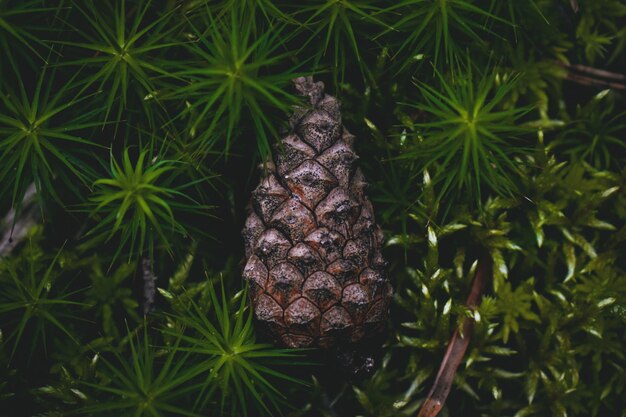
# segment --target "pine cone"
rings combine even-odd
[[[258,323],[278,341],[289,347],[328,347],[357,341],[374,335],[384,328],[392,289],[386,277],[386,263],[380,251],[383,240],[382,231],[375,222],[372,205],[365,195],[366,183],[362,171],[354,166],[357,157],[352,148],[354,137],[341,124],[340,106],[337,99],[324,93],[324,83],[313,81],[311,77],[294,79],[296,90],[309,98],[312,108],[298,108],[290,120],[291,132],[275,147],[275,160],[267,164],[264,177],[252,194],[250,212],[243,231],[247,261],[242,275],[249,284],[252,303]]]

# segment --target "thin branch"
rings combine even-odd
[[[36,188],[34,182],[27,188],[22,201],[22,210],[19,217],[15,218],[16,212],[14,208],[11,208],[0,224],[0,230],[4,229],[0,238],[0,257],[8,256],[19,243],[27,236],[28,232],[37,222],[39,218],[39,212],[36,208]]]
[[[144,317],[152,310],[155,299],[156,290],[156,286],[155,284],[157,277],[156,277],[152,268],[152,260],[146,257],[142,257],[142,276],[144,284],[143,291],[143,295],[144,299],[142,304]]]
[[[566,67],[573,69],[579,72],[594,75],[601,78],[615,79],[616,80],[626,81],[626,75],[612,72],[583,65],[579,64],[574,64],[570,65],[566,65]]]
[[[453,334],[433,385],[426,400],[422,406],[417,417],[436,417],[444,405],[451,388],[457,369],[463,358],[471,337],[474,324],[473,319],[465,317],[463,321],[461,333],[457,328]],[[472,310],[480,303],[487,279],[491,276],[492,262],[490,255],[484,254],[479,259],[476,273],[469,296],[466,301],[466,306]]]
[[[574,74],[568,72],[566,79],[575,83],[588,86],[593,86],[607,88],[612,88],[618,90],[626,90],[626,85],[614,82],[607,81],[595,78]]]
[[[626,90],[626,84],[617,81],[626,81],[626,75],[605,70],[591,67],[579,64],[569,64],[557,61],[557,64],[568,70],[566,77],[567,80],[586,86],[592,86],[604,88],[611,88],[617,90]]]

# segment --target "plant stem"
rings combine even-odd
[[[420,410],[417,417],[435,417],[439,413],[445,402],[450,391],[457,369],[463,358],[471,337],[474,323],[473,319],[465,317],[463,321],[461,333],[457,328],[453,334],[433,385],[426,400]],[[491,276],[492,260],[489,254],[485,253],[479,259],[477,269],[469,295],[466,301],[466,306],[471,309],[475,308],[479,303],[482,297],[488,276]]]
[[[27,235],[32,226],[36,224],[39,219],[39,213],[36,207],[36,188],[33,182],[27,189],[24,195],[22,203],[22,211],[16,219],[16,212],[15,208],[11,208],[0,223],[0,230],[2,230],[0,237],[0,257],[8,256],[12,251]]]
[[[556,62],[561,66],[568,70],[566,77],[567,80],[586,86],[592,86],[604,88],[612,88],[618,90],[626,90],[626,84],[620,83],[619,81],[626,80],[626,75],[612,72],[583,65],[577,64],[570,65],[560,62]]]
[[[144,257],[142,259],[142,276],[144,284],[144,288],[143,295],[144,299],[142,304],[144,317],[152,310],[155,299],[156,289],[155,281],[157,279],[152,268],[152,262],[150,258]]]

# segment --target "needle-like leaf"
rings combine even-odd
[[[274,384],[281,380],[299,384],[304,383],[275,368],[278,366],[302,364],[301,354],[295,350],[281,349],[265,344],[260,344],[255,341],[252,312],[247,308],[247,292],[239,292],[232,300],[228,299],[222,282],[220,297],[212,285],[208,285],[211,307],[208,313],[190,298],[184,302],[187,308],[182,314],[173,315],[172,319],[190,329],[183,334],[177,334],[178,330],[166,328],[165,333],[180,336],[183,342],[177,349],[202,356],[201,367],[206,376],[203,385],[203,394],[197,398],[196,406],[203,408],[219,390],[221,399],[221,410],[227,410],[232,416],[239,415],[247,416],[251,408],[266,415],[275,415],[284,401],[284,396]],[[209,319],[210,315],[215,316],[214,320]]]
[[[518,137],[526,131],[516,122],[530,109],[526,108],[500,109],[500,105],[516,81],[514,76],[497,86],[494,72],[485,73],[479,79],[473,76],[471,63],[468,63],[465,74],[450,82],[437,71],[440,89],[424,83],[417,83],[424,101],[407,105],[425,113],[430,119],[425,122],[415,123],[410,127],[415,130],[414,143],[400,158],[419,160],[426,169],[435,169],[434,184],[439,186],[439,197],[468,198],[480,204],[486,190],[502,195],[511,195],[516,189],[515,179],[518,175],[517,164],[514,160],[514,155],[524,153],[525,147]]]
[[[271,140],[278,136],[278,124],[271,115],[272,108],[283,116],[291,111],[291,106],[298,101],[288,90],[291,80],[297,76],[297,67],[282,68],[275,71],[290,55],[281,50],[284,43],[284,24],[275,25],[260,32],[251,23],[255,16],[250,11],[234,9],[215,17],[207,5],[204,13],[196,22],[189,20],[195,41],[185,44],[192,62],[179,63],[176,76],[186,80],[186,84],[174,90],[170,97],[185,100],[187,108],[181,116],[187,116],[190,136],[195,137],[196,147],[195,155],[201,157],[212,151],[228,152],[234,139],[241,134],[243,121],[251,121],[256,128],[251,134],[257,138],[257,146],[262,156],[269,154]],[[226,141],[218,149],[216,145],[222,141]]]
[[[23,250],[21,256],[8,260],[3,259],[0,271],[0,327],[8,333],[0,345],[10,346],[11,358],[22,351],[27,352],[29,359],[39,348],[47,355],[46,348],[48,342],[48,332],[53,329],[71,340],[76,341],[69,323],[79,320],[77,309],[85,305],[76,300],[77,291],[69,290],[56,280],[58,273],[58,261],[61,249],[52,260],[44,258],[40,247],[31,239]]]
[[[80,409],[81,413],[98,416],[108,416],[112,415],[127,416],[201,416],[193,411],[184,403],[190,392],[198,390],[199,385],[194,378],[202,371],[197,367],[191,366],[189,360],[190,355],[186,353],[180,354],[176,349],[178,341],[172,346],[161,349],[151,344],[146,324],[144,322],[141,338],[129,330],[127,338],[130,355],[124,355],[114,350],[112,359],[101,356],[101,371],[105,377],[101,383],[82,383],[93,392],[95,399]]]
[[[85,111],[78,115],[72,112],[90,96],[72,98],[70,93],[71,82],[59,85],[55,81],[55,70],[45,65],[41,71],[34,86],[29,85],[17,70],[17,89],[6,86],[6,90],[0,92],[0,183],[11,185],[0,188],[0,197],[9,198],[18,216],[23,197],[29,185],[34,182],[40,202],[44,202],[51,197],[61,202],[56,184],[58,180],[77,195],[81,195],[78,184],[86,185],[93,174],[92,170],[84,161],[87,151],[96,145],[81,135],[86,129],[95,125],[92,121],[94,111]]]
[[[118,0],[110,2],[89,1],[73,2],[72,8],[81,18],[71,20],[81,23],[77,26],[68,22],[75,32],[78,38],[58,42],[74,51],[78,51],[78,57],[62,62],[62,66],[84,67],[90,72],[76,82],[83,92],[93,86],[105,94],[105,108],[101,123],[107,123],[111,118],[117,125],[129,108],[129,100],[134,99],[134,108],[141,107],[143,115],[151,127],[156,125],[158,109],[163,109],[158,100],[157,88],[153,79],[158,76],[171,76],[160,63],[156,54],[178,44],[170,39],[171,34],[178,28],[179,23],[173,23],[171,19],[175,9],[157,14],[151,0],[142,0],[136,5],[132,1]]]
[[[175,217],[175,212],[202,213],[211,207],[198,203],[183,191],[198,182],[208,178],[182,183],[176,182],[180,172],[176,168],[181,164],[171,160],[159,160],[158,155],[148,161],[148,150],[140,152],[134,165],[131,161],[129,151],[125,149],[120,165],[111,154],[109,177],[96,180],[93,185],[97,192],[90,198],[91,216],[100,218],[99,223],[86,236],[109,239],[119,236],[119,244],[114,256],[114,260],[128,244],[129,257],[143,254],[146,249],[151,257],[158,242],[170,253],[172,249],[171,238],[175,235],[188,236],[188,229]]]

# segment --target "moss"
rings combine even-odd
[[[0,0],[0,214],[8,213],[0,224],[0,409],[12,415],[186,415],[414,416],[427,396],[451,335],[468,318],[475,322],[473,335],[441,415],[532,416],[622,416],[626,384],[624,327],[626,323],[625,222],[624,100],[626,56],[626,7],[620,0],[414,0],[288,1],[276,0],[128,0],[96,1]],[[360,139],[354,145],[370,184],[369,192],[387,239],[386,254],[396,292],[385,337],[377,354],[378,371],[359,382],[337,373],[320,352],[292,352],[265,345],[249,324],[241,274],[244,246],[240,234],[257,170],[288,126],[286,115],[298,101],[288,85],[297,75],[316,75],[342,103],[343,124]],[[481,250],[489,253],[495,265],[479,307],[471,310],[464,305]],[[143,175],[144,205],[133,190],[117,193],[120,175]],[[156,284],[155,304],[143,306],[144,281]]]

